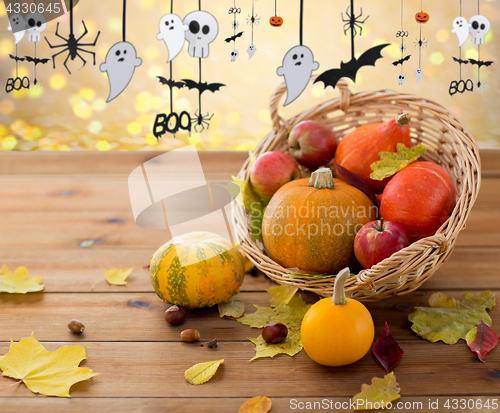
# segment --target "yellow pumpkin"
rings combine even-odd
[[[175,237],[160,247],[153,255],[151,259],[150,271],[151,281],[158,296],[165,302],[190,308],[209,307],[227,301],[233,296],[237,294],[245,276],[245,264],[241,254],[230,242],[215,234],[207,232],[194,232],[181,236]],[[188,265],[180,265],[183,263],[192,263]]]
[[[374,324],[371,315],[365,306],[361,302],[345,297],[344,286],[345,282],[350,273],[349,268],[345,268],[337,275],[334,286],[334,294],[332,298],[324,298],[313,305],[308,311],[303,319],[301,327],[301,339],[304,348],[309,357],[319,364],[330,366],[341,366],[351,364],[362,358],[370,350],[374,337]]]

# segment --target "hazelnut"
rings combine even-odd
[[[184,320],[186,315],[186,311],[184,307],[175,305],[174,305],[167,309],[164,315],[165,321],[169,324],[175,326],[181,324]]]
[[[85,328],[85,326],[79,320],[73,319],[68,323],[68,327],[72,332],[76,334],[80,334],[84,332]]]
[[[198,341],[200,337],[200,333],[196,330],[192,329],[188,329],[181,332],[180,337],[183,341],[188,342],[194,342]]]
[[[286,339],[288,331],[287,327],[283,324],[279,323],[274,323],[265,327],[262,333],[262,336],[265,341],[270,344],[274,344],[279,343]]]

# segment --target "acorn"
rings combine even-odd
[[[182,340],[189,343],[198,341],[200,337],[200,335],[199,331],[192,329],[188,329],[181,332],[180,337]]]

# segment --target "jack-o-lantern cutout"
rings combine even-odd
[[[418,23],[423,24],[427,23],[429,21],[429,17],[428,13],[421,12],[417,12],[419,13],[416,13],[415,18]]]
[[[274,27],[281,27],[283,24],[283,18],[279,16],[272,16],[270,19],[270,25]]]

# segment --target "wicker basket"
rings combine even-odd
[[[273,129],[259,144],[254,152],[256,156],[267,151],[288,151],[287,141],[290,130],[299,122],[310,119],[322,121],[336,132],[339,139],[359,125],[385,121],[403,112],[408,112],[412,114],[411,135],[414,142],[424,144],[428,149],[422,159],[436,162],[447,170],[456,182],[457,194],[456,205],[450,217],[434,235],[420,240],[369,269],[363,270],[356,276],[348,279],[345,290],[348,295],[361,301],[373,301],[408,293],[416,289],[436,271],[452,252],[458,234],[465,226],[466,220],[477,197],[480,186],[480,159],[477,146],[471,134],[461,122],[440,105],[417,96],[387,90],[362,92],[353,95],[344,81],[340,81],[337,86],[341,97],[321,104],[284,121],[278,113],[278,105],[286,90],[285,83],[281,84],[271,98],[270,106]],[[325,296],[332,296],[334,278],[318,279],[290,277],[292,270],[284,268],[272,260],[267,254],[263,244],[252,240],[248,229],[248,217],[243,207],[235,204],[232,215],[236,235],[242,248],[253,263],[270,278],[278,283],[290,285]],[[248,159],[237,176],[245,181],[249,179],[250,168]]]

